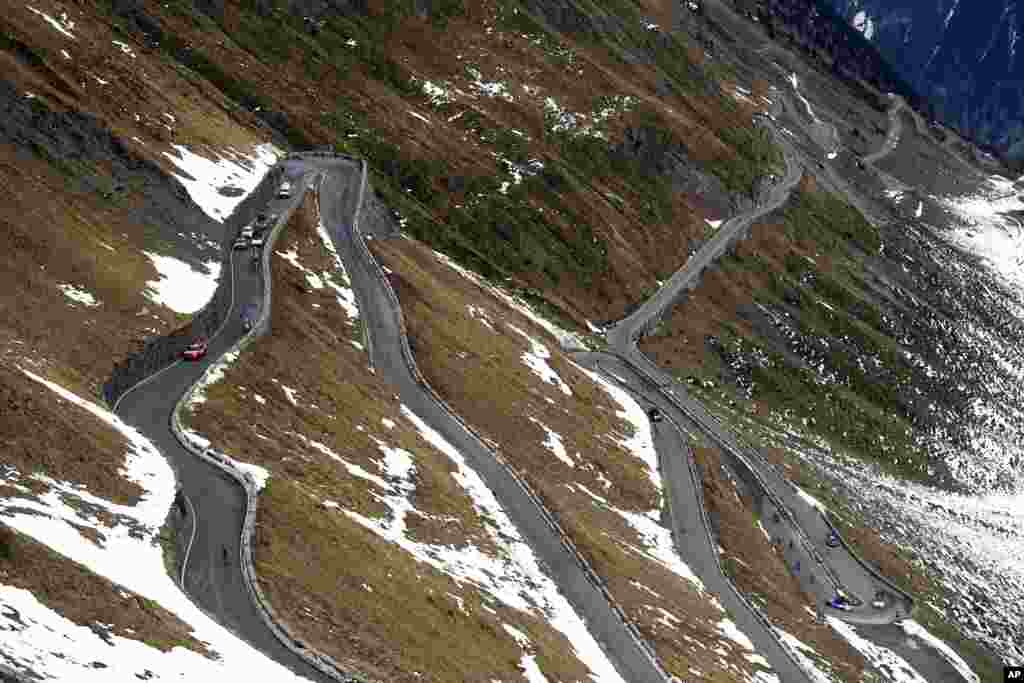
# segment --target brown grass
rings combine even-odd
[[[415,491],[410,498],[418,511],[432,516],[412,523],[405,537],[422,542],[442,542],[494,551],[494,545],[468,495],[452,477],[452,461],[428,445],[400,413],[392,390],[369,371],[365,355],[351,344],[362,337],[327,290],[310,290],[303,274],[286,261],[274,259],[273,332],[246,352],[228,371],[225,379],[208,390],[208,399],[189,420],[190,426],[213,438],[214,443],[239,459],[265,466],[273,473],[261,500],[256,542],[257,572],[271,602],[304,640],[353,668],[392,681],[517,680],[522,651],[501,625],[506,622],[527,633],[537,650],[538,662],[551,679],[582,680],[586,674],[566,641],[539,616],[508,609],[470,583],[458,583],[324,503],[328,500],[376,520],[388,510],[377,498],[387,493],[365,480],[353,477],[341,464],[305,445],[296,433],[321,442],[349,462],[376,474],[381,453],[375,439],[410,452],[416,464]],[[303,266],[319,273],[334,270],[313,229],[313,209],[308,202],[287,227],[277,251],[296,249]],[[298,389],[299,406],[290,405],[281,386]],[[395,421],[392,430],[382,425],[384,418]]]
[[[718,523],[718,541],[724,549],[723,564],[738,589],[754,600],[774,625],[791,634],[815,650],[824,660],[817,663],[823,667],[829,667],[839,680],[860,680],[867,666],[866,660],[829,626],[816,623],[813,613],[814,606],[787,568],[782,557],[757,526],[751,510],[753,502],[741,499],[735,484],[723,473],[720,453],[714,448],[696,447],[693,452],[703,474],[704,495],[709,514]]]
[[[206,654],[206,646],[191,635],[191,628],[177,617],[155,603],[124,588],[70,561],[32,539],[15,532],[0,522],[0,583],[30,591],[41,603],[67,619],[81,626],[95,626],[110,634],[146,643],[163,651],[181,646]]]
[[[619,445],[614,435],[627,435],[633,430],[616,415],[618,406],[558,350],[557,343],[533,324],[436,259],[429,250],[412,240],[375,241],[372,248],[392,273],[406,317],[418,365],[435,388],[457,412],[497,444],[502,455],[528,480],[595,568],[607,581],[612,593],[656,649],[670,671],[686,676],[690,666],[729,681],[742,674],[712,657],[698,644],[721,640],[714,626],[722,617],[705,595],[651,558],[634,550],[645,545],[635,532],[611,507],[643,513],[661,505],[643,462]],[[531,345],[508,325],[515,325],[546,345],[552,354],[549,363],[571,388],[571,398],[533,374],[520,357]],[[568,455],[576,461],[572,468],[558,460],[543,444],[546,433],[529,418],[535,418],[561,436]],[[675,628],[666,628],[656,607],[665,609],[681,621]],[[481,310],[494,329],[488,328],[468,306]],[[579,486],[607,499],[607,504],[597,502]],[[661,595],[654,603],[644,586]],[[610,481],[607,489],[600,476]]]

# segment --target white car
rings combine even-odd
[[[288,181],[283,181],[278,191],[277,196],[280,199],[286,199],[291,197],[292,191],[291,183]]]
[[[233,243],[233,249],[245,249],[249,247],[249,241],[242,237],[238,237]]]
[[[249,224],[242,228],[239,235],[241,239],[251,240],[254,235],[254,228],[252,224]]]
[[[259,235],[253,237],[249,243],[252,248],[262,248],[265,242],[265,239],[263,235]]]

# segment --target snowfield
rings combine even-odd
[[[175,176],[186,188],[193,201],[212,219],[221,222],[231,214],[239,203],[254,190],[269,169],[275,165],[282,152],[269,143],[254,147],[250,154],[244,154],[232,149],[222,151],[219,158],[212,160],[193,152],[183,145],[174,145],[175,154],[163,153],[180,171]],[[228,196],[219,191],[223,188],[233,188],[240,191]]]
[[[149,258],[161,276],[158,280],[148,281],[145,295],[153,302],[165,306],[178,313],[187,314],[195,313],[204,307],[216,290],[222,264],[216,261],[210,261],[205,264],[206,273],[201,273],[188,264],[176,258],[145,251],[144,254]]]
[[[122,434],[130,443],[120,474],[146,491],[137,505],[117,505],[65,482],[58,482],[37,475],[32,477],[49,486],[49,491],[33,499],[10,498],[0,502],[0,512],[9,526],[117,584],[163,606],[192,627],[195,638],[206,643],[218,659],[211,659],[180,646],[164,653],[141,642],[112,636],[108,644],[89,628],[78,626],[38,602],[30,593],[0,584],[0,636],[7,664],[18,671],[30,671],[59,680],[133,683],[150,678],[204,681],[239,675],[262,681],[290,681],[303,680],[244,643],[197,608],[167,574],[157,535],[175,498],[175,479],[169,464],[146,438],[108,411],[25,369],[23,373]],[[80,534],[71,524],[95,530],[102,540],[100,545]],[[8,467],[0,470],[3,480],[13,480],[19,475]],[[97,515],[84,510],[98,510],[109,514]],[[110,525],[99,517],[116,520]],[[80,510],[68,503],[79,503]]]

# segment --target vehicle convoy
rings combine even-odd
[[[198,360],[204,357],[208,350],[208,341],[203,337],[198,337],[182,352],[182,358],[186,360]]]

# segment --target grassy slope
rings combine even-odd
[[[720,636],[715,626],[725,615],[709,603],[710,596],[664,570],[659,563],[633,550],[645,544],[605,503],[595,503],[592,493],[599,495],[616,508],[642,514],[657,507],[645,465],[615,442],[633,430],[614,414],[618,407],[564,356],[549,336],[499,304],[495,298],[433,257],[428,250],[412,241],[374,241],[374,249],[393,272],[418,363],[430,382],[459,414],[499,445],[499,449],[559,517],[573,539],[663,658],[669,670],[684,677],[691,667],[724,680],[742,679],[751,665],[740,657],[718,658],[716,640],[730,652],[736,645]],[[510,325],[524,329],[547,346],[553,356],[548,362],[572,389],[571,398],[532,373],[520,359],[531,347]],[[556,459],[544,445],[545,432],[530,420],[535,418],[561,436],[566,453],[577,462],[572,468]],[[669,629],[658,607],[680,620]],[[837,659],[850,658],[850,651],[832,647]],[[644,585],[661,596],[653,603]],[[748,557],[751,564],[763,564],[763,556]]]
[[[304,275],[282,259],[274,259],[273,333],[246,352],[227,372],[224,380],[207,390],[208,397],[188,423],[235,457],[269,468],[272,477],[262,496],[255,547],[257,572],[270,601],[305,641],[372,677],[398,681],[428,680],[443,681],[482,677],[515,681],[521,649],[501,625],[506,622],[528,634],[539,650],[538,663],[550,676],[572,681],[584,674],[564,638],[537,615],[507,609],[470,583],[458,583],[365,529],[346,515],[323,505],[328,500],[375,519],[389,510],[377,500],[383,492],[301,441],[297,433],[322,443],[348,461],[375,473],[380,455],[377,440],[412,453],[416,464],[416,488],[410,500],[423,516],[410,515],[408,537],[422,542],[472,544],[487,552],[495,552],[483,519],[453,476],[450,460],[426,444],[400,412],[392,391],[368,369],[365,354],[351,343],[362,338],[358,326],[349,321],[329,289],[311,289]],[[302,265],[318,273],[333,272],[333,265],[315,232],[315,210],[309,201],[285,231],[277,251],[296,251]],[[291,405],[281,386],[297,389],[298,406]],[[384,427],[383,419],[394,420],[395,428]]]

